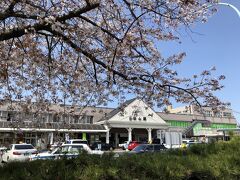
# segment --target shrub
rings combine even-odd
[[[81,180],[96,179],[109,179],[113,180],[136,179],[172,179],[176,180],[189,179],[240,179],[240,141],[239,137],[234,137],[230,142],[218,142],[210,144],[202,144],[190,147],[189,149],[179,150],[171,150],[160,153],[133,155],[126,154],[115,159],[112,153],[101,155],[89,155],[85,153],[80,154],[78,158],[69,160],[70,159],[64,159],[55,161],[49,160],[39,160],[31,162],[14,162],[7,164],[0,168],[1,179],[12,180],[23,180],[41,179],[46,180],[51,179],[62,180],[72,180],[76,179]]]

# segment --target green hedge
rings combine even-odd
[[[15,162],[7,164],[0,168],[0,179],[33,180],[43,179],[50,180],[58,180],[67,179],[72,180],[77,179],[81,180],[107,179],[111,180],[134,179],[165,179],[169,180],[188,179],[204,179],[208,180],[215,179],[240,179],[240,138],[234,138],[228,142],[219,142],[211,144],[207,144],[197,145],[185,150],[171,150],[161,153],[135,155],[131,156],[127,155],[121,156],[118,158],[114,158],[112,154],[107,154],[100,157],[97,155],[93,155],[81,154],[78,158],[71,160],[64,159],[55,161],[49,160],[41,160],[23,163]]]

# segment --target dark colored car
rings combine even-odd
[[[158,144],[141,144],[139,145],[132,150],[131,153],[135,153],[137,154],[142,153],[146,153],[159,152],[163,150],[167,149],[164,145]]]
[[[131,142],[130,142],[128,146],[128,150],[130,150],[130,151],[134,149],[136,147],[142,143],[137,141],[133,141]]]
[[[152,140],[152,144],[161,144],[161,140],[159,138],[155,138]]]
[[[114,148],[114,146],[113,145],[98,141],[96,142],[95,142],[89,147],[93,150],[100,150],[104,151],[113,150]]]

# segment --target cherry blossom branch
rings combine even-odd
[[[6,31],[2,32],[0,32],[0,41],[2,41],[10,39],[16,37],[20,37],[32,31],[36,31],[45,30],[46,25],[47,26],[51,26],[46,22],[45,21],[41,23],[35,23],[37,24],[25,26],[21,28],[16,28],[10,29]],[[99,3],[94,3],[96,4],[91,4],[87,6],[76,11],[70,11],[69,13],[62,16],[56,18],[56,21],[63,22],[67,20],[71,19],[75,17],[79,17],[79,15],[87,12],[99,6]],[[5,16],[0,14],[0,20],[6,18]],[[27,17],[23,15],[21,15],[24,17]],[[20,16],[19,14],[18,16]]]
[[[96,63],[100,65],[104,68],[125,79],[126,80],[134,81],[139,79],[143,81],[157,86],[158,87],[163,88],[168,87],[170,90],[170,88],[174,88],[182,91],[190,95],[197,103],[201,108],[201,105],[197,98],[192,92],[187,89],[182,88],[178,86],[167,84],[163,84],[163,85],[156,83],[154,77],[152,76],[143,74],[138,76],[129,77],[129,76],[122,73],[111,68],[101,61],[100,61],[86,51],[82,49],[73,42],[70,39],[63,35],[57,32],[51,31],[55,34],[63,38],[63,40],[67,43],[74,49],[79,52],[80,52],[90,59],[94,64]],[[146,77],[150,77],[152,80],[144,78]],[[96,77],[96,73],[95,75],[96,83],[98,83]],[[170,94],[170,91],[169,92]]]

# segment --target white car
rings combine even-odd
[[[5,150],[2,156],[2,160],[3,162],[16,161],[23,161],[28,160],[30,155],[37,154],[37,150],[30,144],[11,144],[10,147]]]
[[[128,146],[130,142],[128,141],[124,141],[124,143],[120,144],[119,143],[119,147],[123,149],[123,150],[128,149]]]
[[[79,139],[71,139],[67,141],[65,141],[67,142],[63,144],[88,144],[88,141],[87,140]]]
[[[63,144],[62,146],[57,148],[52,151],[49,151],[45,152],[30,156],[29,159],[31,161],[39,159],[44,159],[42,160],[49,159],[59,159],[64,157],[69,159],[77,157],[81,151],[85,151],[89,154],[103,154],[103,151],[92,151],[89,147],[88,145],[84,144]]]

